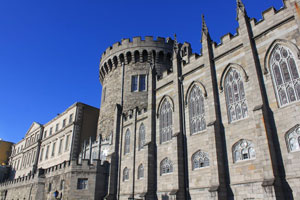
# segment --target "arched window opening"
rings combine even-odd
[[[247,104],[245,96],[244,86],[242,78],[240,74],[236,69],[232,68],[228,71],[228,72],[225,79],[225,92],[227,108],[229,122],[233,122],[247,117],[248,115],[248,111]]]
[[[172,110],[170,102],[166,99],[165,99],[162,104],[161,106],[159,118],[160,124],[160,143],[163,143],[168,141],[171,140],[172,134]]]
[[[141,125],[139,129],[139,150],[143,149],[145,144],[145,128],[144,124],[141,124]]]
[[[131,130],[127,129],[125,135],[125,139],[124,150],[124,154],[126,154],[130,153],[130,131]]]
[[[234,162],[241,161],[241,160],[245,160],[254,159],[256,156],[254,146],[252,142],[244,139],[243,139],[239,141],[233,146],[233,158]]]
[[[113,59],[113,63],[116,68],[118,65],[118,60],[116,56],[114,56]]]
[[[125,181],[129,180],[129,170],[126,166],[123,171],[123,181]]]
[[[287,133],[286,137],[286,141],[288,145],[288,148],[290,152],[300,151],[300,126],[298,125],[297,127]]]
[[[110,58],[108,61],[109,70],[112,70],[112,62]]]
[[[139,62],[140,60],[140,55],[139,51],[135,51],[134,53],[135,63]]]
[[[159,52],[158,61],[159,63],[163,63],[164,61],[164,52],[162,51]]]
[[[106,62],[104,65],[104,71],[105,73],[103,74],[107,74],[108,72],[108,67]]]
[[[198,151],[197,152],[193,154],[192,159],[192,167],[193,171],[195,169],[206,167],[209,166],[209,158],[208,154],[200,150]]]
[[[190,133],[191,135],[206,129],[205,113],[204,102],[204,98],[201,90],[199,86],[195,85],[192,89],[189,95],[189,99],[188,103],[189,111],[190,131]]]
[[[167,158],[166,158],[162,160],[160,164],[160,175],[171,173],[173,172],[173,163]]]
[[[144,178],[144,168],[142,164],[140,164],[138,168],[138,179]]]
[[[142,52],[143,62],[147,62],[148,60],[148,52],[145,50]]]
[[[127,52],[126,55],[128,65],[132,60],[132,57],[131,52]]]
[[[122,65],[123,62],[125,65],[125,61],[124,54],[120,54],[119,58]]]
[[[272,74],[273,82],[276,93],[277,99],[279,106],[283,106],[296,101],[300,101],[300,81],[298,69],[293,53],[286,47],[279,45],[277,45],[274,49],[271,54],[269,63]]]

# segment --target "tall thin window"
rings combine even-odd
[[[189,118],[190,124],[190,131],[191,135],[206,129],[205,113],[204,102],[204,98],[201,90],[199,86],[195,85],[192,89],[189,95],[189,104],[188,102],[189,110],[189,114],[190,120]]]
[[[43,156],[44,148],[42,148],[41,151],[40,157],[40,161],[44,160],[43,159]]]
[[[299,125],[297,126],[287,133],[286,138],[288,146],[289,151],[292,152],[296,151],[300,151],[300,127]]]
[[[48,159],[49,148],[49,144],[46,148],[45,159]]]
[[[243,81],[240,74],[236,69],[232,68],[228,71],[228,72],[225,79],[225,92],[229,122],[232,122],[241,119],[246,118],[248,115],[248,111],[247,104],[245,96],[244,87]]]
[[[106,87],[104,87],[103,90],[102,94],[103,94],[102,100],[103,98],[102,102],[105,102],[106,94]]]
[[[136,75],[134,76],[132,76],[131,85],[131,90],[132,92],[137,91],[138,91],[138,76]]]
[[[140,75],[139,78],[139,91],[145,91],[146,89],[146,75]]]
[[[139,150],[143,149],[145,144],[145,128],[144,124],[141,124],[141,125],[139,129]]]
[[[60,154],[62,151],[63,138],[60,139],[60,140],[58,152]]]
[[[52,134],[52,132],[53,128],[51,127],[50,129],[49,136],[53,135]]]
[[[172,134],[172,110],[171,105],[167,99],[165,99],[162,104],[161,106],[159,118],[160,124],[160,142],[163,143],[167,141],[171,140]]]
[[[55,149],[56,143],[55,141],[52,145],[52,151],[51,155],[52,157],[55,156]]]
[[[125,135],[125,139],[124,150],[124,154],[128,154],[130,151],[130,131],[131,130],[127,129]]]
[[[69,119],[69,123],[72,123],[73,121],[73,114],[74,113],[70,114]]]
[[[195,169],[209,166],[209,159],[208,154],[200,150],[198,151],[197,152],[193,154],[192,159],[192,167],[193,171]]]
[[[69,148],[69,143],[70,135],[67,135],[66,138],[65,146],[65,150],[66,152]]]
[[[123,181],[125,181],[129,180],[129,170],[126,166],[123,171]]]
[[[144,178],[144,168],[142,164],[140,164],[138,168],[138,179]]]
[[[252,142],[244,139],[243,139],[239,141],[233,146],[233,158],[234,162],[240,161],[243,160],[254,159],[256,156],[254,146]]]
[[[57,122],[55,131],[57,132],[59,129],[59,122],[58,124]]]
[[[160,164],[160,173],[161,175],[171,173],[173,172],[173,163],[167,158],[166,158],[162,160]]]
[[[63,120],[62,128],[64,128],[66,125],[66,119]]]
[[[272,74],[273,82],[275,90],[277,95],[277,99],[280,106],[283,106],[296,101],[300,101],[300,80],[299,76],[298,67],[294,58],[294,56],[291,51],[287,48],[281,45],[277,45],[272,52],[269,63]]]

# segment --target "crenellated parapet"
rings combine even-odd
[[[173,40],[170,38],[157,37],[156,41],[152,36],[146,36],[144,40],[140,37],[134,37],[132,40],[128,39],[124,39],[120,42],[114,44],[106,49],[101,58],[99,70],[99,74],[101,83],[107,74],[114,69],[121,66],[123,62],[126,66],[127,64],[142,63],[151,63],[153,62],[161,64],[171,65],[172,52],[173,44]]]

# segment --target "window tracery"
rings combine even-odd
[[[204,98],[201,90],[200,87],[195,85],[192,89],[189,95],[189,100],[188,104],[189,108],[189,115],[190,129],[190,133],[191,135],[206,129],[205,113],[204,102]]]
[[[233,158],[234,162],[240,161],[243,160],[253,159],[257,156],[256,155],[253,143],[250,141],[243,139],[239,141],[233,146]]]
[[[167,141],[171,140],[172,134],[172,110],[171,105],[167,99],[165,99],[161,106],[159,118],[160,124],[160,142],[163,143]]]
[[[145,128],[144,124],[141,124],[141,125],[139,129],[139,150],[143,149],[145,144]]]
[[[247,104],[245,96],[244,86],[242,78],[240,74],[236,69],[232,68],[228,71],[228,72],[225,79],[225,92],[227,108],[229,122],[231,122],[245,118],[248,116],[248,111]]]
[[[279,45],[277,45],[271,53],[270,62],[269,62],[272,74],[274,87],[277,95],[277,99],[279,106],[283,106],[296,101],[300,101],[300,81],[298,69],[293,53],[286,47]]]
[[[288,146],[289,151],[291,152],[300,151],[300,127],[299,125],[291,131],[287,133],[286,138]]]
[[[192,159],[192,168],[193,170],[199,168],[201,168],[209,166],[209,158],[208,154],[200,150],[198,151],[197,152],[193,154]]]
[[[160,166],[160,173],[161,175],[171,173],[173,172],[173,163],[167,158],[166,158],[162,160]]]
[[[124,150],[124,154],[126,154],[130,153],[130,131],[131,130],[127,129],[125,135],[125,139]]]

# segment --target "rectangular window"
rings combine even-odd
[[[69,123],[72,123],[73,121],[73,114],[70,114],[69,119]]]
[[[88,179],[84,178],[79,178],[77,184],[77,189],[80,190],[87,189],[88,183]]]
[[[106,90],[106,88],[103,88],[103,93],[102,91],[103,97],[102,98],[102,102],[105,102]]]
[[[48,159],[49,148],[49,144],[46,148],[45,159],[45,160]]]
[[[42,148],[41,151],[40,157],[40,161],[44,160],[43,159],[43,156],[44,148]]]
[[[52,146],[52,151],[51,155],[52,157],[55,156],[55,148],[56,142],[54,142]]]
[[[145,91],[146,89],[146,75],[140,75],[139,84],[139,91]]]
[[[51,192],[52,188],[52,183],[49,183],[48,192]]]
[[[63,139],[60,139],[59,148],[58,153],[60,154],[62,150]]]
[[[64,119],[63,122],[62,127],[64,128],[66,124],[66,119]]]
[[[53,128],[51,127],[50,129],[49,136],[53,135],[52,134],[52,132]]]
[[[59,129],[59,122],[58,124],[57,122],[55,131],[57,132]]]
[[[70,135],[67,135],[66,137],[65,150],[66,151],[67,151],[69,147],[69,143]]]
[[[44,131],[44,138],[48,137],[47,136],[47,131],[48,130]]]
[[[63,190],[64,189],[65,181],[63,180],[61,180],[60,185],[60,190]]]
[[[132,80],[131,87],[132,85],[131,90],[133,92],[138,90],[138,76],[132,76]]]

